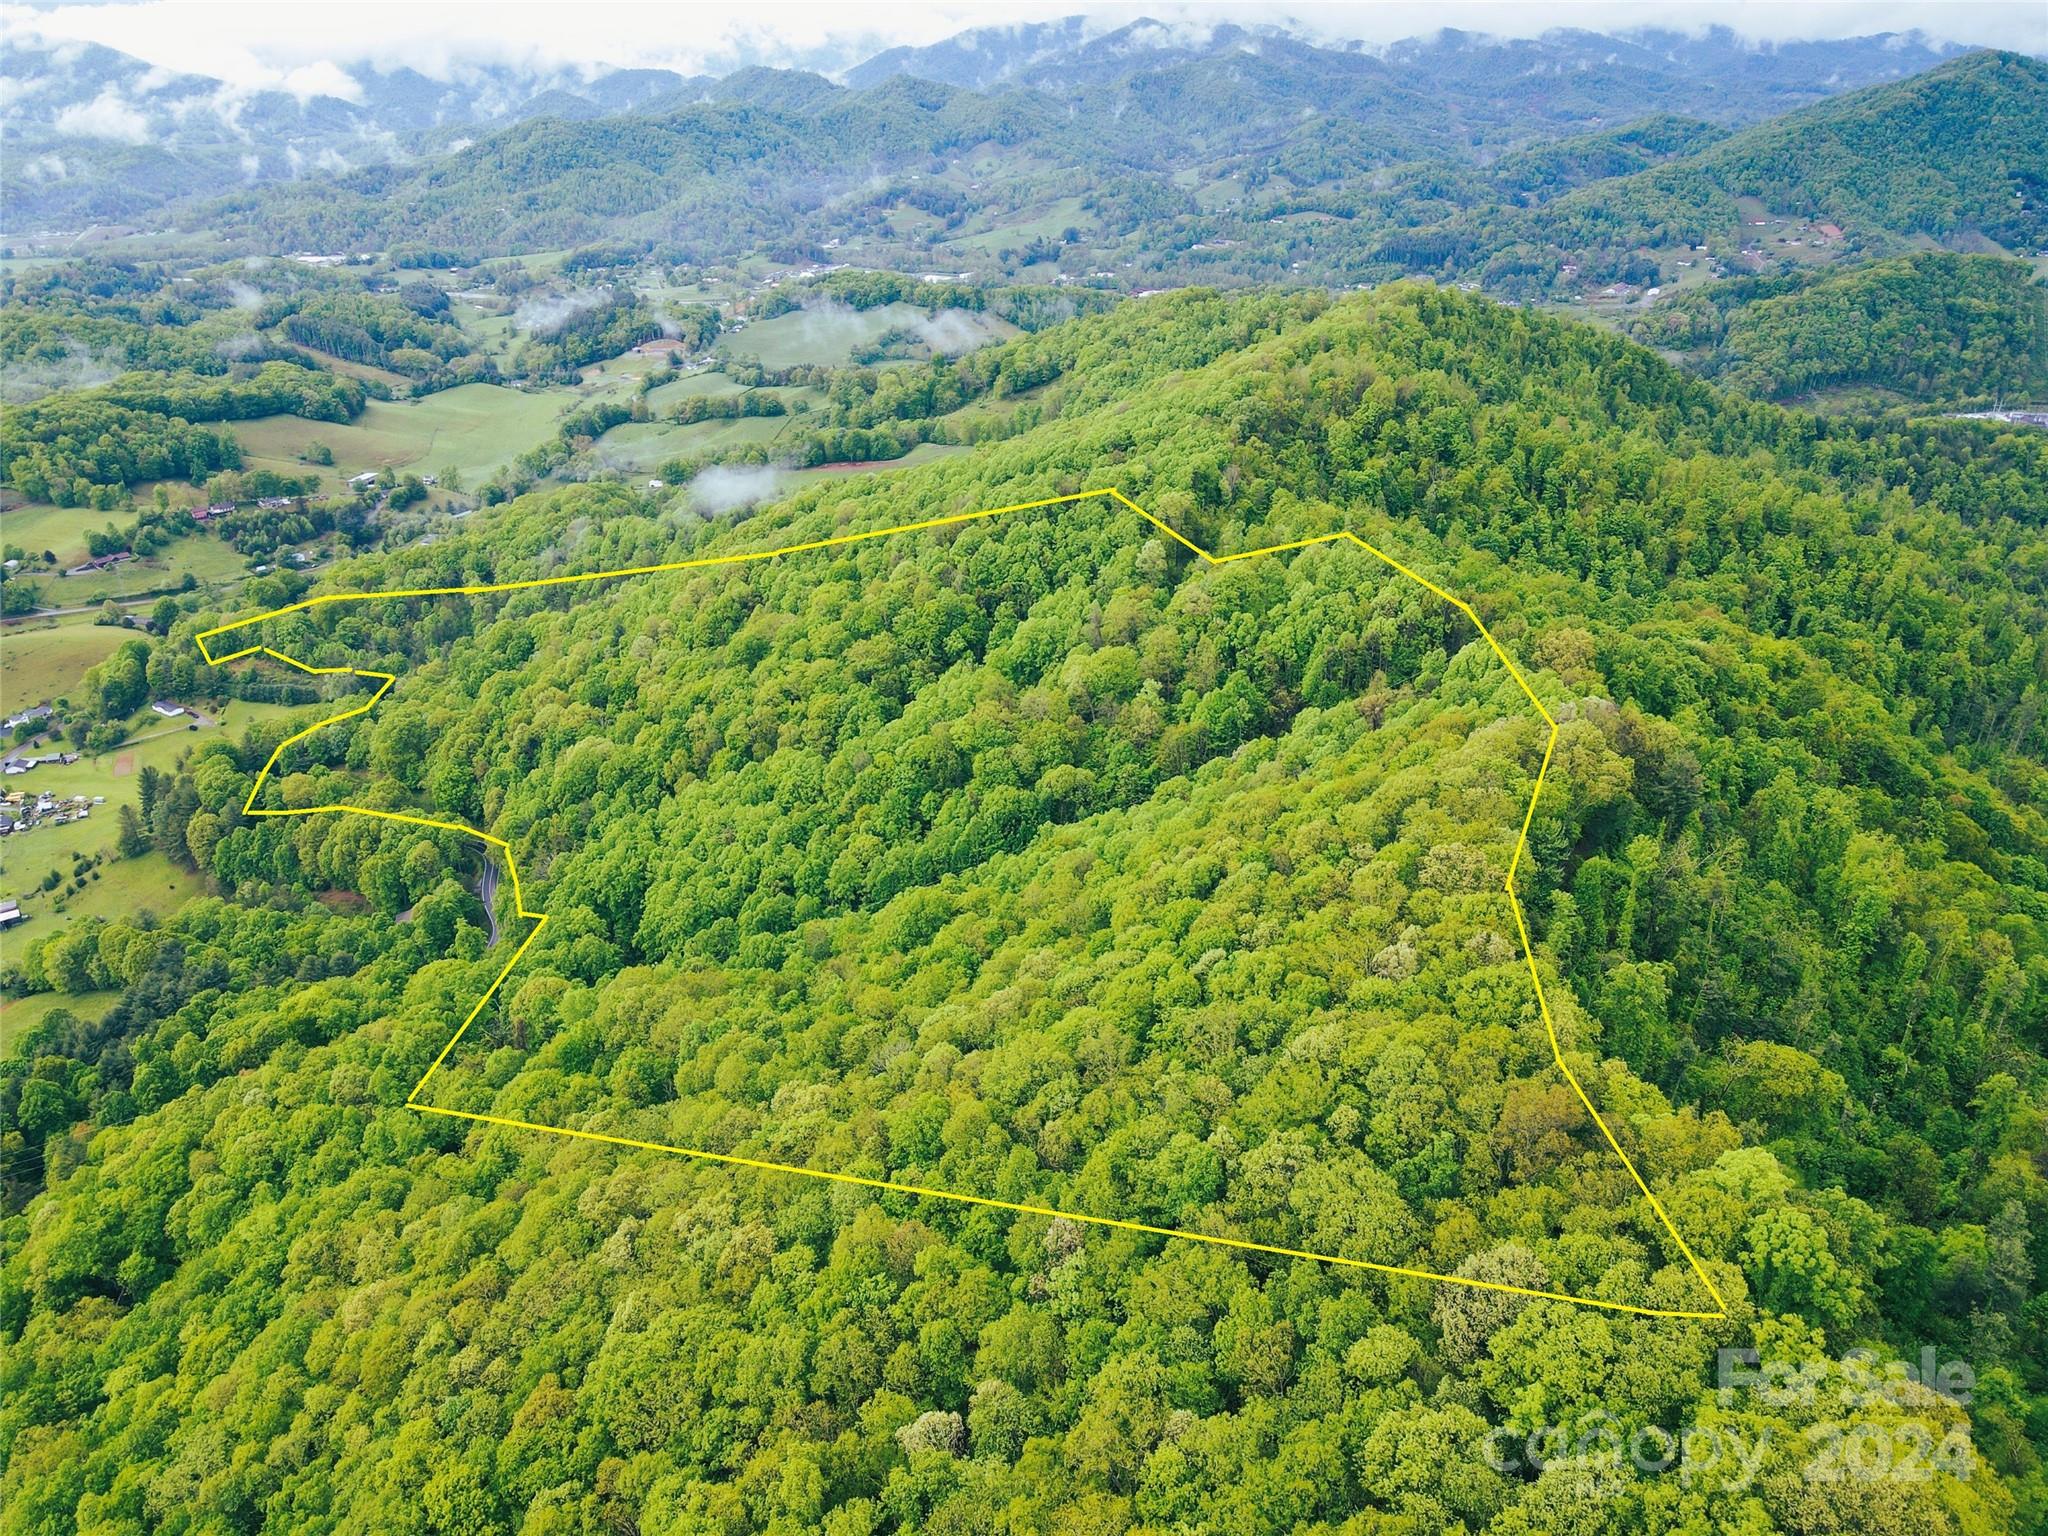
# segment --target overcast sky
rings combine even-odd
[[[1105,29],[1142,15],[1199,27],[1219,20],[1288,24],[1325,38],[1383,43],[1447,27],[1525,37],[1562,25],[1614,32],[1657,25],[1691,29],[1719,23],[1762,41],[1920,30],[1943,40],[2048,52],[2048,0],[1458,0],[1422,3],[1249,5],[1172,3],[1093,6],[1060,0],[956,0],[936,6],[900,6],[884,13],[840,0],[779,0],[740,9],[693,0],[552,0],[542,4],[500,0],[270,0],[264,4],[221,0],[114,0],[8,6],[8,30],[103,43],[159,65],[227,79],[239,85],[318,89],[337,63],[405,64],[439,76],[460,61],[658,66],[709,73],[752,62],[797,64],[830,72],[897,43],[924,44],[975,27],[1087,14]]]

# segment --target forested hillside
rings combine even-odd
[[[1746,129],[1667,164],[1594,182],[1531,208],[1505,199],[1386,236],[1375,257],[1402,270],[1489,273],[1522,292],[1542,291],[1561,256],[1621,272],[1648,247],[1700,248],[1739,235],[1746,221],[1739,200],[1752,199],[1765,210],[1836,223],[1872,253],[1898,249],[1904,236],[1995,240],[2016,252],[2032,252],[2048,240],[2048,62],[2016,54],[1981,51],[1944,64],[1912,79],[1852,92]]]
[[[1924,252],[1827,274],[1810,272],[1775,278],[1733,279],[1675,297],[1632,318],[1628,332],[1648,344],[1678,349],[1707,376],[1763,398],[1784,398],[1842,386],[1868,386],[1917,400],[1972,403],[2048,401],[2048,291],[2022,262]]]
[[[2019,249],[2033,249],[2048,238],[2048,63],[2020,55],[1986,51],[1972,54],[1906,81],[1855,92],[1743,131],[1687,162],[1574,196],[1551,215],[1559,224],[1602,223],[1617,240],[1656,243],[1671,230],[1701,240],[1714,226],[1693,217],[1695,209],[1726,225],[1737,197],[1754,196],[1773,209],[1823,217],[1844,225],[1944,237],[1969,230]]]
[[[1850,228],[1858,249],[1885,253],[1910,235],[2035,250],[2048,241],[2048,64],[1988,49],[1952,59],[1911,78],[1849,92],[1734,132],[1669,114],[1670,102],[1722,119],[1721,109],[1689,93],[1647,92],[1641,79],[1613,62],[1569,67],[1530,60],[1519,75],[1484,49],[1463,49],[1451,75],[1272,41],[1251,52],[1168,63],[1080,94],[1014,86],[975,91],[894,74],[854,91],[796,72],[746,71],[667,111],[583,120],[536,117],[444,156],[189,205],[183,221],[253,250],[355,250],[418,241],[490,253],[631,238],[706,264],[765,250],[820,259],[832,248],[906,271],[937,259],[983,272],[1056,268],[1070,279],[1357,282],[1411,275],[1474,276],[1524,298],[1551,292],[1563,262],[1620,276],[1655,260],[1645,249],[1699,246],[1741,233],[1741,199]]]
[[[2048,1523],[2043,1267],[2048,1264],[2048,438],[1966,424],[1831,423],[1717,391],[1619,337],[1411,284],[1351,297],[1171,295],[1068,324],[976,358],[989,393],[1037,392],[1043,426],[883,481],[827,483],[736,524],[666,509],[619,485],[549,489],[324,576],[333,592],[486,583],[742,551],[1110,484],[1222,553],[1352,527],[1474,604],[1563,726],[1517,885],[1568,1058],[1730,1303],[1718,1321],[1650,1319],[418,1115],[404,1098],[526,930],[501,884],[491,949],[472,840],[348,815],[247,819],[238,809],[287,721],[205,744],[151,795],[150,829],[218,893],[169,917],[86,925],[8,953],[17,989],[121,995],[97,1025],[58,1009],[0,1066],[10,1200],[0,1274],[0,1498],[10,1530],[583,1531],[1875,1532],[1989,1535]],[[1501,881],[1544,750],[1543,726],[1460,616],[1357,550],[1328,547],[1211,569],[1135,516],[1060,508],[748,565],[533,592],[327,606],[270,623],[264,640],[310,664],[396,673],[383,703],[288,750],[274,804],[404,808],[506,837],[546,929],[429,1088],[437,1105],[1651,1306],[1700,1307],[1703,1297],[1553,1064]],[[1710,1429],[1748,1465],[1610,1466],[1601,1445]],[[1720,1348],[1807,1370],[1811,1393],[1715,1392]],[[1844,1354],[1967,1362],[1967,1391],[1864,1380]],[[154,646],[190,659],[193,633],[240,613],[188,612]]]

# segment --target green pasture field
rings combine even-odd
[[[19,547],[38,558],[45,550],[55,555],[62,566],[76,564],[85,559],[85,535],[88,530],[99,530],[112,521],[118,528],[122,515],[75,507],[60,507],[46,503],[28,503],[0,512],[0,545]]]
[[[924,310],[908,303],[894,303],[863,312],[841,308],[800,310],[755,323],[720,338],[714,350],[723,357],[756,359],[767,368],[786,368],[804,364],[850,366],[854,349],[868,345],[893,326],[916,328],[930,321]],[[994,317],[962,311],[946,312],[946,323],[966,326],[982,345],[1018,334],[1015,328]]]
[[[411,381],[406,375],[390,370],[341,358],[330,353],[296,342],[288,342],[291,346],[316,358],[324,368],[342,376],[380,383],[397,391],[410,388]]]
[[[29,920],[15,931],[17,944],[64,931],[72,923],[92,918],[107,920],[131,916],[146,910],[160,918],[169,916],[187,901],[205,892],[204,879],[154,850],[135,859],[109,859],[97,867],[98,881],[88,875],[85,889],[66,895],[63,886],[52,892],[33,890],[21,896],[21,905]],[[70,884],[69,861],[58,867]]]
[[[746,328],[720,336],[713,350],[722,357],[757,359],[764,367],[780,369],[806,364],[850,366],[853,351],[872,342],[892,326],[910,324],[924,318],[922,312],[906,304],[891,304],[863,312],[843,308],[800,310],[749,324]]]
[[[61,1008],[82,1019],[96,1022],[120,996],[118,990],[78,994],[42,993],[20,998],[0,998],[0,1058],[9,1055],[18,1036],[39,1024],[51,1013]],[[10,948],[29,942],[38,936],[32,918],[30,923],[18,927],[0,939],[0,961],[11,960]]]
[[[410,401],[371,401],[354,422],[334,425],[282,414],[235,424],[250,467],[267,467],[298,475],[307,471],[297,456],[315,439],[334,450],[335,467],[320,472],[337,484],[354,474],[387,467],[400,472],[435,473],[453,467],[471,484],[484,479],[554,432],[556,421],[573,397],[554,391],[522,391],[489,384],[469,384]]]
[[[685,375],[671,382],[657,386],[650,391],[646,398],[650,410],[659,413],[686,398],[701,396],[716,397],[740,392],[742,387],[720,372],[704,371]]]
[[[900,239],[909,240],[919,238],[943,227],[943,221],[926,210],[899,204],[889,209],[886,215],[889,232]]]
[[[69,608],[178,586],[188,572],[201,586],[236,579],[247,573],[245,559],[212,533],[200,532],[177,539],[156,555],[81,576],[63,576],[61,572],[86,560],[85,534],[113,524],[117,529],[134,526],[134,514],[29,504],[0,514],[0,544],[20,547],[36,560],[46,550],[58,556],[55,569],[30,569],[23,576],[39,588],[42,607]],[[190,494],[180,486],[181,497]]]
[[[82,1019],[97,1020],[121,995],[119,991],[109,990],[75,994],[41,993],[19,998],[0,998],[0,1056],[6,1055],[16,1035],[38,1024],[52,1012],[63,1009]],[[8,937],[18,945],[36,936],[17,927]]]
[[[489,311],[474,303],[457,300],[451,303],[451,316],[465,333],[472,337],[479,351],[494,359],[501,368],[507,365],[521,338],[509,313],[502,314]]]
[[[175,540],[157,555],[126,562],[114,568],[81,576],[51,578],[43,583],[43,605],[49,607],[70,607],[177,586],[188,573],[203,587],[239,579],[248,573],[247,559],[232,546],[212,533],[196,533]]]
[[[658,359],[630,352],[580,368],[581,383],[573,388],[573,395],[592,400],[604,397],[630,397],[638,390],[641,378],[663,365]]]
[[[971,452],[967,446],[929,443],[920,443],[899,459],[875,461],[851,465],[825,466],[794,471],[789,476],[789,490],[815,481],[855,474],[867,474],[909,468]]]
[[[89,616],[80,615],[62,620],[49,620],[13,625],[0,632],[0,708],[9,713],[66,696],[75,687],[85,671],[116,649],[123,639],[138,633],[125,627],[94,624]]]
[[[650,472],[668,459],[754,444],[773,444],[792,432],[797,419],[785,416],[714,420],[685,425],[664,422],[628,423],[612,430],[589,449],[586,457],[598,465],[631,473]]]
[[[75,258],[60,254],[50,255],[16,255],[0,256],[0,275],[12,275],[58,265]]]
[[[1086,230],[1092,225],[1092,217],[1078,196],[1057,200],[1035,217],[1023,219],[962,235],[948,242],[953,249],[990,255],[1005,247],[1027,245],[1036,238],[1057,239],[1069,226]]]

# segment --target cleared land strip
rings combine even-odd
[[[452,1034],[409,1095],[405,1106],[421,1113],[754,1169],[1115,1229],[1651,1317],[1710,1320],[1727,1317],[1726,1301],[1565,1060],[1514,884],[1559,735],[1559,726],[1512,659],[1470,605],[1353,532],[1341,531],[1224,555],[1212,554],[1113,488],[1102,488],[743,553],[500,583],[316,596],[202,632],[195,638],[209,666],[262,654],[309,675],[343,675],[375,680],[379,685],[367,701],[297,732],[278,743],[253,782],[242,813],[252,817],[352,814],[448,831],[478,839],[503,854],[518,915],[534,926]],[[1473,624],[1549,730],[1545,749],[1504,883],[1554,1063],[1715,1305],[1713,1310],[1665,1309],[1267,1244],[1243,1239],[914,1185],[902,1182],[438,1107],[420,1098],[432,1078],[544,928],[547,914],[527,909],[509,842],[464,824],[344,803],[289,809],[260,809],[255,802],[285,749],[325,728],[368,713],[396,683],[392,674],[348,667],[314,667],[259,643],[215,655],[209,641],[278,618],[337,603],[501,593],[671,572],[735,566],[986,520],[1020,512],[1104,500],[1128,510],[1212,567],[1334,543],[1351,543],[1456,609]]]

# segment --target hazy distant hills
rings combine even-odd
[[[1541,136],[1607,128],[1652,113],[1678,113],[1726,125],[1767,117],[1845,89],[1919,73],[1957,50],[1900,35],[1755,48],[1721,30],[1703,35],[1555,33],[1533,40],[1502,40],[1449,31],[1380,49],[1317,42],[1278,30],[1194,29],[1141,21],[1104,33],[1075,17],[1057,23],[973,30],[926,49],[892,49],[846,71],[841,84],[804,71],[748,68],[720,79],[639,68],[584,73],[466,62],[441,79],[411,68],[321,67],[292,80],[293,90],[246,90],[207,76],[163,70],[103,46],[12,41],[0,66],[0,126],[10,146],[0,188],[9,233],[153,220],[156,209],[182,198],[377,166],[409,165],[481,135],[536,118],[586,122],[625,113],[667,115],[695,105],[735,104],[827,124],[836,116],[886,120],[906,92],[930,109],[914,80],[1000,102],[999,112],[951,109],[955,118],[989,116],[1002,142],[1048,131],[1086,111],[1094,136],[1137,165],[1297,138],[1307,117],[1331,118],[1372,135],[1381,160],[1423,153],[1494,154]]]
[[[1323,75],[1260,55],[1178,60],[1081,100],[1019,84],[984,92],[901,74],[850,89],[805,72],[755,69],[678,92],[682,104],[632,114],[528,117],[447,153],[259,189],[181,211],[182,224],[250,250],[331,252],[425,245],[462,257],[623,241],[681,262],[713,262],[760,250],[808,261],[843,247],[869,265],[966,270],[989,278],[1086,281],[1108,268],[1128,287],[1246,281],[1373,282],[1408,274],[1477,280],[1514,297],[1551,295],[1568,265],[1584,284],[1658,271],[1643,251],[1740,240],[1745,197],[1785,214],[1839,222],[1859,253],[1880,256],[1928,239],[1960,249],[2030,251],[2048,242],[2048,64],[1990,50],[1952,58],[1905,80],[1861,88],[1740,128],[1650,107],[1661,95],[1587,68],[1550,93],[1540,129],[1510,140],[1516,113],[1493,86],[1363,89],[1332,50],[1310,50]]]
[[[617,70],[586,79],[571,71],[544,73],[490,65],[465,66],[445,80],[408,68],[381,70],[363,65],[311,75],[299,91],[245,90],[211,77],[159,69],[115,50],[88,44],[45,45],[11,41],[0,62],[0,127],[9,145],[0,191],[9,232],[138,220],[176,198],[417,158],[461,142],[471,134],[532,117],[590,118],[694,98],[712,82],[660,70]]]
[[[978,91],[1014,85],[1061,93],[1091,91],[1141,75],[1202,64],[1212,71],[1291,72],[1314,79],[1322,87],[1438,89],[1453,97],[1476,91],[1491,92],[1500,106],[1541,113],[1558,97],[1661,93],[1663,109],[1729,121],[1780,112],[1837,91],[1916,74],[1960,50],[1911,34],[1885,34],[1848,40],[1756,45],[1721,27],[1697,35],[1655,30],[1616,35],[1561,29],[1535,39],[1499,38],[1450,29],[1378,49],[1362,44],[1320,43],[1280,28],[1194,27],[1143,19],[1108,32],[1093,32],[1083,17],[1045,23],[971,30],[924,48],[893,48],[845,72],[844,83],[858,89],[904,73]]]

